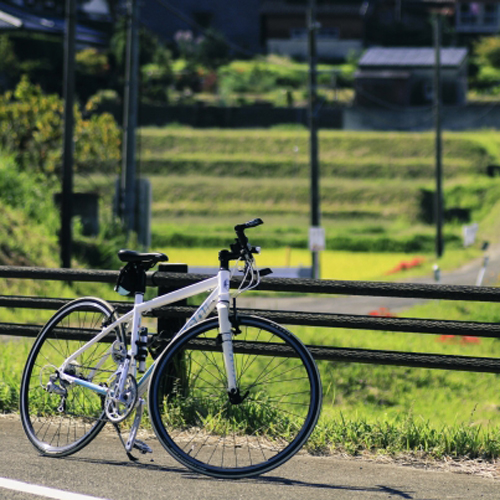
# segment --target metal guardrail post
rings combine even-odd
[[[178,332],[185,322],[184,318],[165,316],[161,315],[157,321],[157,329],[158,335],[153,346],[150,350],[153,357],[155,358],[160,355],[172,337]],[[163,264],[158,267],[158,272],[171,273],[188,273],[188,266],[185,264]],[[158,286],[158,295],[162,295],[172,291],[176,290],[180,287],[174,284],[172,285],[162,285]],[[178,306],[183,306],[187,305],[187,300],[182,300],[175,303]]]

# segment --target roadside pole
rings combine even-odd
[[[127,7],[127,33],[126,66],[124,97],[124,108],[123,127],[124,133],[122,155],[122,169],[120,183],[118,211],[126,227],[127,234],[135,229],[136,189],[136,167],[135,163],[136,147],[136,128],[137,124],[138,72],[139,55],[138,50],[138,0],[128,0]]]
[[[441,14],[438,12],[434,14],[434,35],[435,61],[434,84],[434,107],[435,139],[435,170],[436,182],[435,205],[436,241],[436,256],[438,259],[442,256],[444,251],[443,236],[443,199],[442,176],[442,147],[441,112]]]
[[[318,144],[317,101],[317,72],[316,67],[317,59],[316,32],[318,28],[318,24],[316,20],[316,0],[309,0],[309,5],[307,21],[308,35],[308,52],[309,72],[308,85],[309,89],[308,110],[308,124],[310,136],[309,144],[310,158],[311,182],[310,194],[311,200],[311,223],[309,240],[312,253],[312,277],[318,279],[320,275],[319,250],[318,245],[311,241],[311,235],[320,233],[320,205],[319,182]]]
[[[64,51],[64,74],[63,79],[64,111],[63,119],[64,123],[63,146],[62,185],[61,208],[60,254],[62,268],[71,268],[72,242],[73,189],[73,167],[74,145],[73,133],[74,129],[74,108],[75,72],[75,49],[76,27],[76,0],[66,0]]]

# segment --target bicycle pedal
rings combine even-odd
[[[149,453],[153,453],[153,450],[145,443],[139,440],[135,440],[133,447],[133,448],[137,449],[143,454]]]

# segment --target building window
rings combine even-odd
[[[317,39],[339,39],[339,29],[335,27],[329,27],[327,28],[320,28],[317,32]],[[293,39],[302,39],[307,38],[308,32],[307,28],[292,28],[290,31],[290,37]]]
[[[498,23],[498,5],[496,4],[485,4],[483,7],[484,10],[483,15],[483,22],[485,25],[489,25],[496,26]]]
[[[481,8],[480,4],[476,2],[471,2],[469,3],[461,3],[459,11],[459,20],[460,24],[470,26],[478,24],[479,17]]]
[[[479,30],[483,29],[487,31],[490,31],[498,26],[498,4],[494,3],[466,2],[460,4],[458,9],[457,26],[464,28],[479,28]]]

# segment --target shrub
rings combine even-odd
[[[141,66],[141,75],[142,79],[141,92],[142,97],[151,101],[156,102],[164,103],[168,102],[168,88],[174,79],[170,67],[161,64],[151,63]]]
[[[17,76],[19,69],[19,62],[16,56],[13,45],[11,41],[7,35],[2,35],[0,38],[0,73],[12,78]],[[0,79],[0,85],[2,83]]]
[[[56,234],[59,223],[57,212],[52,200],[54,185],[43,178],[41,174],[35,175],[31,173],[19,171],[12,157],[8,157],[0,153],[0,233],[2,237],[0,245],[0,265],[32,265],[52,267],[57,263],[54,257],[57,253],[57,239]],[[7,288],[11,285],[6,283]]]
[[[14,92],[9,91],[0,97],[0,147],[15,155],[15,159],[22,170],[52,175],[58,174],[61,167],[62,157],[63,123],[63,101],[57,94],[45,95],[39,86],[32,84],[24,75]],[[112,116],[108,114],[96,115],[87,120],[83,119],[79,109],[75,107],[75,124],[74,131],[75,153],[75,170],[80,172],[93,170],[97,168],[111,172],[117,167],[120,156],[120,131]]]
[[[197,59],[198,63],[207,68],[213,70],[227,63],[229,59],[229,47],[223,35],[215,30],[209,29],[205,32],[205,36],[199,41]]]
[[[109,69],[108,57],[94,48],[87,48],[80,51],[76,54],[76,58],[77,70],[85,74],[96,76],[100,76],[106,73]]]
[[[500,37],[484,37],[479,40],[474,46],[474,51],[476,55],[477,61],[480,66],[485,65],[491,66],[495,68],[500,68]]]
[[[52,183],[47,183],[47,180],[39,174],[32,175],[26,172],[19,172],[12,158],[0,154],[0,191],[2,204],[23,211],[29,219],[38,224],[42,224],[55,232],[58,223],[55,209],[52,199],[52,194],[54,190]]]

